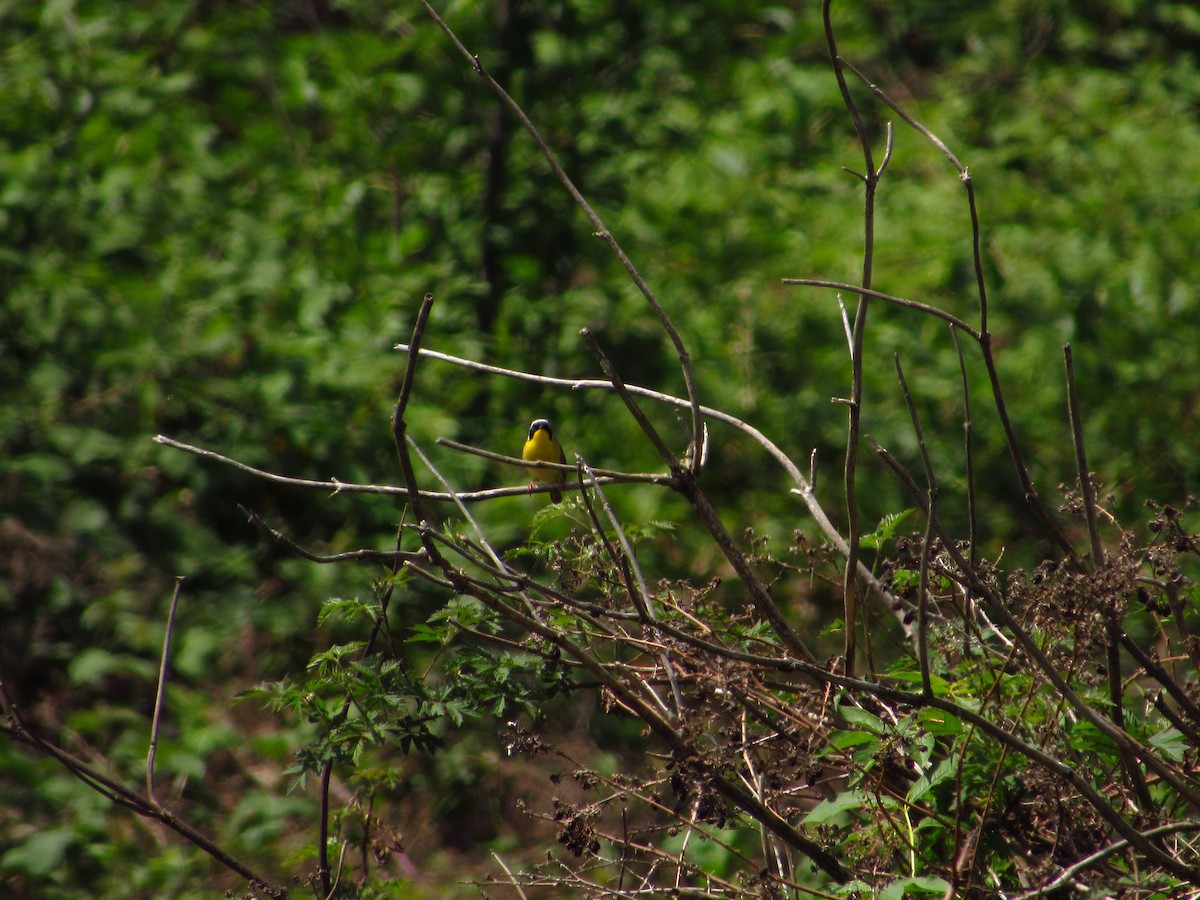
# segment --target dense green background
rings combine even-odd
[[[297,736],[230,699],[244,685],[298,671],[332,633],[316,627],[316,606],[330,595],[368,593],[373,571],[314,567],[261,542],[235,506],[253,507],[300,541],[323,548],[389,547],[401,512],[391,500],[285,490],[153,444],[161,432],[291,476],[398,482],[388,422],[404,358],[390,348],[407,337],[422,294],[437,295],[426,346],[506,366],[571,377],[599,374],[576,335],[591,327],[629,381],[681,394],[674,356],[651,313],[531,145],[415,3],[0,3],[0,292],[0,651],[10,690],[64,744],[100,751],[133,784],[140,776],[163,617],[174,576],[186,575],[170,715],[176,724],[160,765],[175,779],[189,817],[247,858],[277,873],[305,868],[286,856],[314,839],[312,798],[279,782]],[[1187,2],[888,2],[834,3],[841,52],[947,142],[971,170],[979,195],[994,334],[1011,409],[1042,491],[1075,477],[1065,415],[1061,342],[1074,344],[1091,462],[1125,521],[1137,520],[1144,499],[1180,500],[1200,482],[1195,444],[1199,373],[1200,14]],[[780,284],[788,276],[854,281],[861,263],[861,185],[842,170],[863,160],[826,59],[817,3],[579,3],[447,4],[444,15],[523,106],[653,286],[688,341],[703,401],[751,421],[800,461],[817,448],[819,492],[840,522],[840,475],[849,369],[837,304],[831,293]],[[178,893],[220,880],[192,850],[119,812],[22,748],[0,745],[0,883],[19,894]],[[433,447],[438,435],[515,453],[530,418],[551,415],[567,448],[602,466],[646,471],[657,462],[614,396],[547,391],[427,363],[409,417],[416,438],[460,488],[516,483],[520,474]],[[978,319],[964,191],[941,154],[855,86],[878,155],[886,121],[896,121],[895,152],[879,195],[876,287]],[[892,353],[904,359],[944,480],[947,516],[962,508],[961,393],[951,339],[943,324],[876,303],[867,334],[864,428],[911,462],[915,445],[896,389]],[[486,842],[506,839],[499,823],[457,848],[449,838],[481,816],[465,799],[495,740],[465,735],[442,757],[412,762],[412,789],[446,805],[416,802],[412,830],[443,824],[413,850],[415,872],[436,882],[455,852],[486,869]],[[781,541],[810,525],[779,472],[754,445],[717,425],[707,486],[735,534],[748,525]],[[985,542],[1023,561],[1039,552],[977,365],[972,366]],[[661,575],[712,574],[686,519],[674,538],[645,548]],[[536,501],[488,503],[477,515],[502,545],[524,540]],[[909,504],[891,478],[869,458],[861,475],[867,522]],[[627,519],[677,518],[684,507],[659,489],[613,490]],[[410,593],[395,624],[423,621],[440,599]],[[675,413],[656,409],[658,425],[683,450]]]

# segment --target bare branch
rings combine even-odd
[[[270,482],[306,489],[330,490],[334,495],[344,493],[376,494],[409,497],[413,493],[404,486],[343,482],[339,480],[317,481],[284,476],[251,466],[211,450],[184,443],[159,434],[154,440],[158,443],[222,464]],[[420,498],[432,502],[455,502],[476,503],[504,497],[525,496],[531,493],[547,493],[552,486],[540,485],[533,488],[522,485],[461,492],[418,491]],[[535,463],[470,447],[445,439],[438,439],[438,443],[460,450],[521,467],[544,466],[558,468],[558,463]],[[601,470],[612,473],[601,477],[602,484],[634,483],[671,484],[670,476],[651,473],[635,474],[620,473],[610,470]]]
[[[744,433],[765,449],[797,486],[790,491],[803,501],[825,538],[845,557],[847,543],[818,501],[810,480],[788,456],[760,430],[733,415],[711,407],[701,406],[701,411],[705,417],[725,423]],[[610,381],[601,379],[571,379],[542,376],[482,363],[433,350],[419,349],[420,355],[476,371],[551,386],[565,387],[574,390],[616,390]],[[626,384],[625,388],[631,395],[650,399],[681,408],[689,408],[686,400],[636,385]],[[887,591],[865,565],[860,564],[858,572],[874,593],[894,610],[899,608],[899,601]],[[475,494],[461,494],[462,499],[486,499],[498,492],[480,492]],[[407,352],[413,350],[409,345],[397,344],[395,349]],[[522,489],[503,489],[505,495],[526,492]],[[445,495],[429,494],[432,499],[450,499]],[[810,453],[810,467],[813,458]],[[601,484],[609,483],[601,479]]]
[[[1129,753],[1161,778],[1190,803],[1200,805],[1200,789],[1191,773],[1178,770],[1081,699],[1039,644],[1008,607],[1001,596],[970,567],[935,515],[937,531],[947,553],[976,593],[987,602],[989,611],[1009,630],[1025,654],[1050,683],[1059,696],[1075,711],[1116,744],[1119,750]],[[925,512],[932,515],[919,488],[904,467],[882,447],[868,437],[879,456],[902,481]]]
[[[168,672],[175,616],[184,577],[177,577],[170,605],[166,624],[158,678],[146,766],[146,774],[147,796],[152,804],[158,805],[155,788],[155,761]]]
[[[286,888],[277,887],[169,810],[147,797],[130,790],[101,770],[86,763],[40,737],[25,719],[18,705],[10,694],[4,677],[0,673],[0,692],[12,725],[0,728],[10,739],[19,741],[52,758],[88,787],[99,792],[115,804],[129,809],[146,818],[156,820],[271,897],[286,898]]]
[[[968,530],[968,559],[973,569],[978,566],[978,552],[975,475],[974,465],[973,426],[971,411],[969,384],[964,357],[958,336],[958,328],[952,325],[950,330],[959,364],[960,378],[963,400],[963,431],[965,474],[966,481]],[[966,587],[963,591],[964,612],[963,617],[963,655],[970,653],[971,624],[973,620],[973,601],[970,589]]]
[[[838,291],[851,292],[882,300],[891,304],[916,310],[943,320],[973,337],[977,342],[980,338],[979,332],[964,321],[950,313],[928,304],[904,298],[867,288],[859,287],[845,283],[821,279],[793,278],[783,278],[782,283],[788,285],[820,287]],[[844,307],[840,295],[837,300],[843,309],[843,317],[845,317]]]
[[[860,288],[852,289],[860,296],[852,327],[851,390],[847,411],[848,415],[844,477],[845,498],[848,524],[846,564],[843,588],[845,635],[845,667],[848,674],[854,674],[857,633],[857,617],[860,587],[858,568],[860,552],[860,519],[857,495],[857,464],[860,436],[863,381],[862,358],[869,303],[869,290],[872,286],[875,237],[875,196],[878,183],[891,156],[892,134],[890,126],[887,133],[887,148],[883,163],[876,169],[868,134],[843,74],[832,24],[830,0],[822,0],[822,14],[826,43],[833,70],[846,108],[851,116],[864,158],[863,250]]]
[[[1096,514],[1095,492],[1088,464],[1076,386],[1072,351],[1069,343],[1063,343],[1067,388],[1068,412],[1076,458],[1077,471],[1091,546],[1092,566],[1097,567],[1104,565],[1104,556]]]
[[[557,463],[549,461],[531,461],[475,447],[444,438],[438,438],[435,443],[455,450],[506,464],[529,468],[548,468],[575,474],[578,466],[568,463]],[[615,470],[589,467],[589,471],[595,474],[587,481],[581,482],[580,486],[591,486],[598,482],[606,484],[635,483],[660,484],[670,486],[673,478],[668,474],[650,473],[639,474],[622,472]],[[456,493],[458,497],[470,496],[470,494]],[[567,490],[571,485],[558,485]]]
[[[633,417],[666,464],[674,470],[680,465],[679,460],[667,445],[636,402],[613,365],[597,342],[589,329],[583,328],[580,333],[582,340],[587,348],[597,360],[605,374]],[[694,430],[695,446],[699,445],[700,428]]]
[[[919,611],[918,638],[918,656],[924,693],[932,695],[928,648],[929,606],[929,582],[931,556],[938,489],[919,417],[908,387],[898,353],[894,357],[895,367],[900,384],[904,403],[909,412],[914,431],[916,435],[926,478],[927,523],[921,553],[918,607]]]

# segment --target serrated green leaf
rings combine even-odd
[[[1177,762],[1182,761],[1184,755],[1188,748],[1188,743],[1183,734],[1172,726],[1149,737],[1149,743],[1160,750],[1168,757]]]
[[[802,820],[804,824],[809,825],[821,824],[840,815],[870,807],[870,798],[865,792],[857,790],[850,790],[823,801],[811,810]]]
[[[908,799],[912,802],[918,802],[937,785],[946,780],[954,778],[958,769],[959,758],[955,756],[941,760],[930,775],[921,777],[913,784],[908,793]]]
[[[871,533],[862,537],[860,543],[863,548],[877,550],[894,537],[900,526],[918,511],[914,508],[909,508],[899,513],[885,515],[880,521],[875,530]]]

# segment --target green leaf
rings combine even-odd
[[[840,617],[832,620],[822,628],[818,635],[822,638],[826,638],[838,635],[844,633],[845,623]]]
[[[21,872],[34,876],[46,876],[62,867],[67,852],[76,837],[69,828],[62,829],[46,829],[32,833],[25,841],[12,848],[0,858],[0,869]]]
[[[839,707],[839,713],[848,723],[858,725],[877,735],[882,735],[887,731],[878,717],[858,707],[846,704]]]
[[[830,733],[828,743],[831,748],[838,750],[843,750],[848,748],[865,744],[879,744],[879,738],[870,732],[862,731],[850,731],[841,730]]]
[[[888,670],[887,677],[902,682],[915,685],[922,685],[922,674],[906,665]],[[941,697],[950,694],[952,687],[951,683],[944,678],[934,673],[930,673],[930,685],[935,696]]]
[[[864,548],[877,550],[894,537],[900,526],[918,511],[914,508],[909,508],[899,513],[885,515],[880,521],[875,531],[861,538],[861,544]]]
[[[955,755],[940,761],[932,773],[928,776],[922,776],[913,784],[908,793],[908,799],[912,802],[917,802],[929,793],[933,787],[946,780],[955,777],[959,763],[959,757]]]
[[[378,604],[372,602],[364,602],[357,598],[329,598],[323,602],[318,614],[317,625],[326,625],[331,618],[337,617],[348,623],[363,621],[373,622],[378,612]]]
[[[907,896],[914,894],[930,894],[945,895],[950,889],[950,884],[940,877],[932,876],[904,877],[888,884],[875,895],[882,900],[903,900]]]
[[[1088,720],[1080,719],[1074,724],[1069,733],[1070,744],[1075,750],[1097,755],[1111,763],[1116,763],[1118,759],[1115,743]]]
[[[1168,757],[1177,762],[1182,761],[1185,753],[1188,748],[1188,744],[1182,733],[1173,727],[1169,727],[1149,737],[1149,743],[1160,750]]]
[[[842,885],[838,885],[834,887],[833,892],[837,895],[842,895],[846,896],[857,895],[864,898],[873,896],[874,891],[873,887],[869,884],[860,880],[854,880]]]
[[[805,825],[821,824],[843,814],[869,807],[871,801],[868,793],[858,790],[850,790],[823,801],[811,810],[802,820]]]
[[[930,707],[924,707],[917,712],[917,720],[928,732],[936,736],[956,736],[962,733],[963,727],[961,720],[956,716],[943,710]]]

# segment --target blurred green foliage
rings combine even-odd
[[[369,597],[375,569],[327,569],[292,559],[246,525],[237,504],[253,508],[303,544],[331,550],[390,545],[401,513],[390,499],[297,492],[155,445],[160,432],[290,476],[397,483],[389,419],[404,358],[390,348],[407,337],[421,295],[437,295],[426,347],[564,377],[598,375],[576,332],[591,327],[628,381],[681,394],[675,358],[644,302],[520,131],[416,5],[341,1],[270,4],[0,2],[0,292],[0,650],[10,689],[62,743],[98,746],[127,777],[137,778],[173,576],[187,575],[169,714],[175,731],[159,761],[197,822],[274,869],[303,843],[288,822],[312,825],[312,799],[244,778],[260,765],[282,773],[299,737],[229,704],[239,688],[299,671],[317,649],[347,638],[316,616],[329,595]],[[1200,150],[1200,18],[1188,2],[835,3],[840,52],[942,137],[970,168],[979,193],[993,329],[1010,407],[1042,491],[1074,479],[1059,345],[1074,344],[1091,463],[1127,521],[1147,498],[1179,499],[1200,481],[1196,454]],[[521,104],[675,317],[691,351],[703,401],[751,421],[800,461],[817,449],[820,497],[840,517],[840,468],[850,367],[832,294],[780,284],[785,276],[855,280],[861,263],[861,187],[840,169],[863,166],[830,70],[814,3],[486,3],[462,0],[444,10],[462,38]],[[214,873],[199,855],[114,809],[52,766],[0,744],[0,877],[17,894],[57,897],[128,887],[134,894],[186,896]],[[886,122],[896,124],[895,152],[879,195],[876,287],[978,319],[966,202],[953,170],[938,152],[855,85],[878,155]],[[410,418],[412,435],[428,452],[439,435],[514,453],[530,418],[551,415],[566,448],[601,466],[647,471],[658,464],[613,396],[545,391],[424,362]],[[909,461],[916,452],[890,358],[900,353],[946,479],[943,510],[961,522],[961,392],[951,338],[938,322],[875,303],[867,335],[864,428]],[[778,472],[755,447],[717,425],[706,487],[731,524],[782,537],[809,526]],[[977,365],[971,366],[985,543],[1018,547],[1033,534]],[[460,488],[516,483],[518,474],[475,458],[436,451],[436,464]],[[867,458],[861,475],[867,522],[912,505],[883,468]],[[486,531],[512,546],[527,538],[533,503],[503,500],[477,510]],[[699,534],[686,524],[641,551],[678,575],[707,570],[689,548]],[[634,521],[678,518],[683,506],[657,489],[613,490],[618,510]],[[393,628],[424,622],[441,601],[415,587],[394,615]],[[655,419],[682,453],[684,429],[659,408]],[[438,863],[417,860],[422,877],[438,878]],[[431,795],[445,786],[426,770]]]

